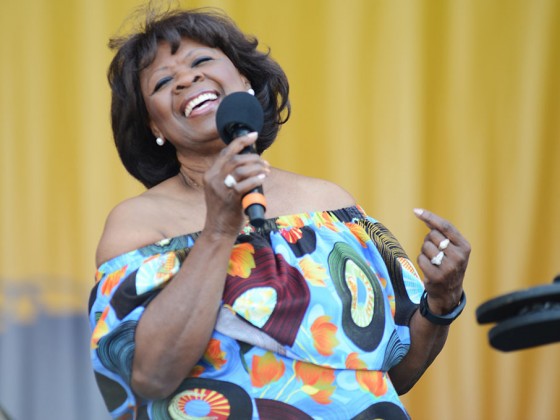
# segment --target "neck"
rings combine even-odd
[[[202,189],[204,183],[203,179],[206,172],[213,164],[221,149],[203,154],[193,148],[183,153],[179,151],[177,156],[180,164],[180,175],[183,181],[186,185],[195,189]]]
[[[179,175],[186,187],[192,188],[196,190],[202,190],[203,181],[202,180],[202,174],[192,173],[184,168],[180,168]]]

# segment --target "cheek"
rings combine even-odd
[[[151,120],[155,121],[155,122],[163,120],[166,118],[166,113],[165,111],[167,108],[169,106],[162,101],[153,100],[146,104],[146,108],[149,116]]]
[[[167,138],[172,135],[168,132],[171,126],[170,113],[166,110],[165,105],[160,102],[162,101],[150,101],[150,103],[146,104],[146,108],[148,115],[148,119],[150,122],[149,126],[153,133],[155,128],[155,132]]]
[[[227,78],[230,82],[230,83],[234,84],[243,90],[247,85],[247,88],[250,84],[247,78],[241,74],[237,68],[231,63],[228,67],[223,76]]]
[[[161,119],[165,117],[166,109],[170,106],[165,96],[160,94],[156,94],[152,96],[147,93],[143,88],[142,91],[142,96],[149,118],[153,120],[157,119]]]

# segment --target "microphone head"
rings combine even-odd
[[[245,130],[249,132],[255,131],[260,133],[264,124],[264,112],[260,103],[254,96],[246,92],[234,92],[224,97],[219,106],[216,115],[216,123],[219,134],[223,141],[228,145],[236,136],[236,131],[241,130]]]

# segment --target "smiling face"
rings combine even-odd
[[[169,43],[161,43],[154,60],[140,75],[141,90],[150,119],[150,127],[155,137],[162,137],[172,142],[179,151],[184,147],[191,150],[198,150],[207,140],[219,140],[215,120],[215,114],[219,104],[223,97],[233,92],[247,90],[250,86],[248,81],[237,69],[230,60],[221,50],[203,45],[189,39],[183,39],[177,51],[173,55]],[[222,146],[221,139],[218,144]]]

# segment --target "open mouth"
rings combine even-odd
[[[218,99],[218,95],[213,92],[205,92],[192,99],[186,104],[184,112],[185,117],[189,117],[193,112],[193,111],[203,109],[214,101]]]

